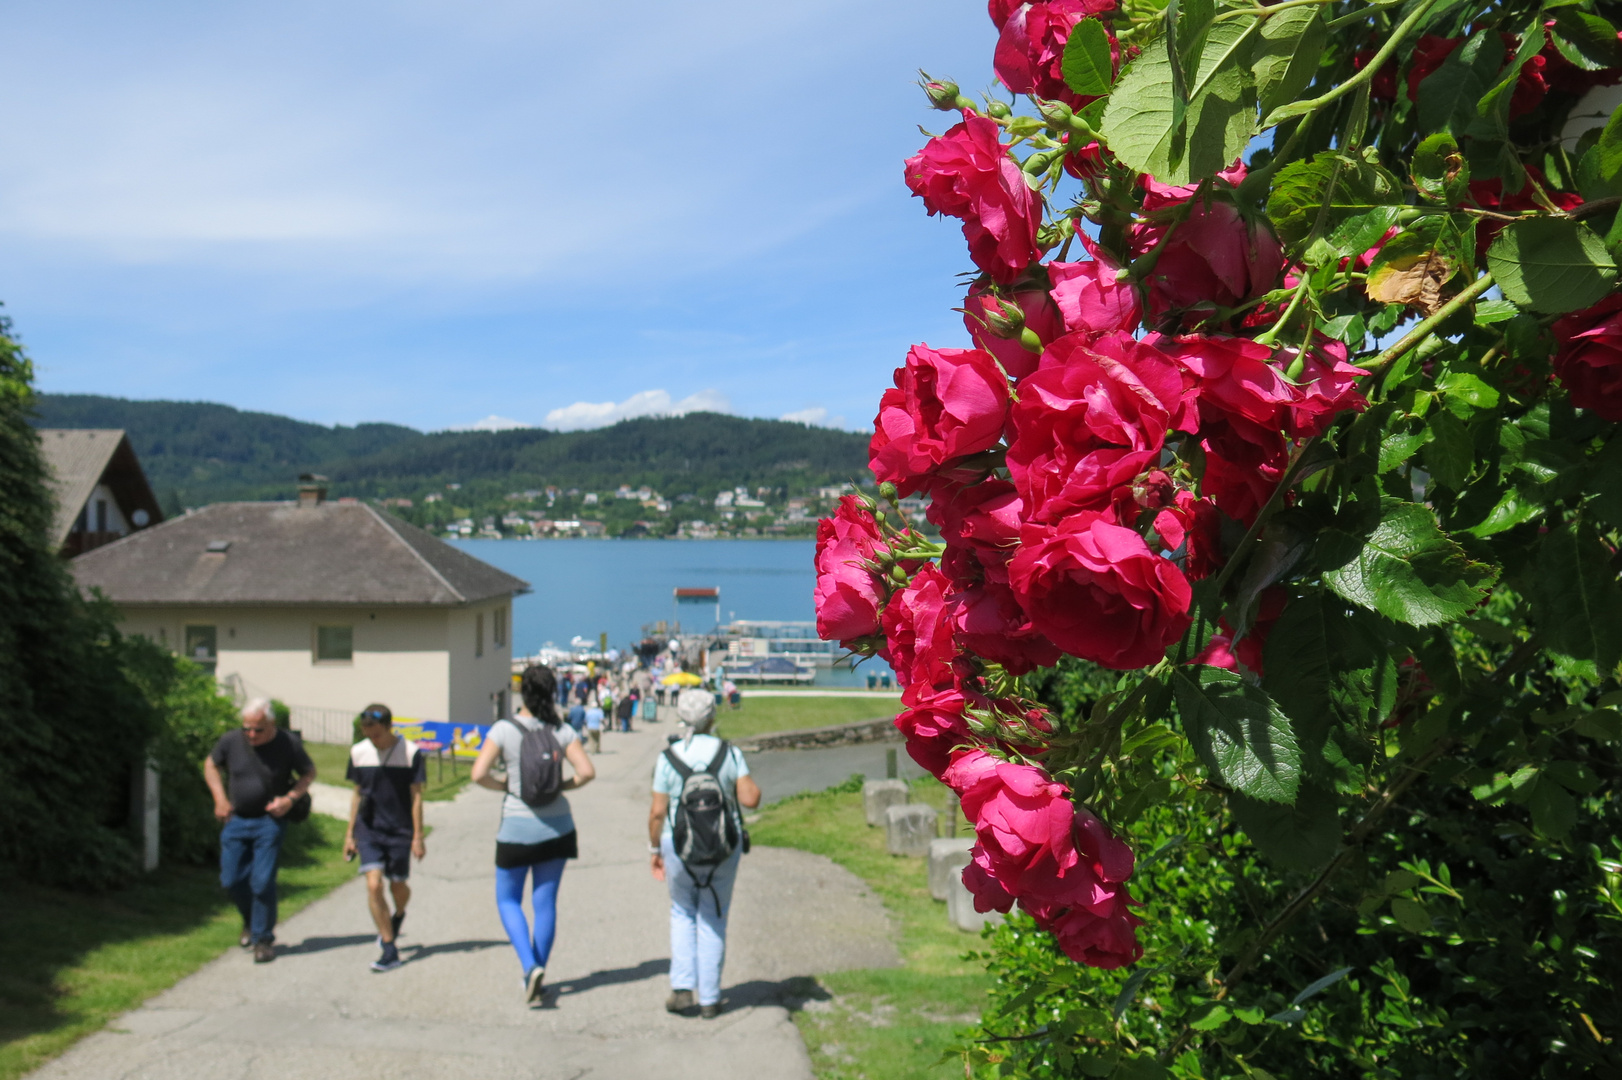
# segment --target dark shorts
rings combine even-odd
[[[409,877],[412,840],[410,836],[399,836],[373,833],[356,829],[355,840],[359,855],[359,872],[363,875],[373,870],[381,870],[387,879],[393,881],[406,881]]]
[[[498,841],[496,845],[496,867],[504,869],[510,869],[529,866],[539,863],[561,858],[570,859],[578,857],[577,833],[572,831],[567,834],[547,841],[531,844],[510,843]]]

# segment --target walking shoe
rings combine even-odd
[[[669,1013],[680,1013],[693,1007],[696,1003],[693,990],[681,989],[683,990],[673,990],[667,999],[665,1006]]]
[[[721,1012],[721,1005],[718,1003],[714,1004],[701,1006],[700,1011],[700,1015],[701,1019],[712,1020],[718,1017]]]
[[[397,940],[400,935],[401,926],[406,915],[406,912],[402,910],[394,913],[391,917],[391,921],[393,936]]]
[[[544,974],[544,967],[538,966],[531,969],[525,979],[525,987],[526,1003],[532,1007],[537,1007],[542,1004],[545,992],[543,984]]]
[[[400,957],[395,943],[391,942],[383,944],[381,956],[370,965],[374,972],[388,972],[402,966],[403,962]]]
[[[253,957],[255,963],[265,963],[273,961],[276,957],[274,946],[268,939],[257,943],[254,947]]]
[[[250,929],[245,925],[242,929],[239,938],[239,946],[244,949],[250,949],[254,944]]]

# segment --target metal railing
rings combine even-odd
[[[347,710],[313,707],[289,704],[290,716],[290,727],[301,732],[304,741],[339,745],[349,745],[354,742],[354,721],[357,714]]]

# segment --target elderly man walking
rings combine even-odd
[[[316,769],[297,737],[275,727],[269,702],[262,698],[249,701],[240,712],[241,728],[222,735],[204,763],[204,777],[214,797],[215,815],[221,822],[221,883],[241,912],[243,927],[239,944],[253,949],[256,964],[274,960],[274,929],[277,919],[276,879],[280,850],[290,814],[316,778]]]
[[[688,689],[677,698],[677,714],[688,729],[686,737],[674,740],[659,759],[654,772],[649,823],[650,849],[653,877],[667,883],[671,901],[671,993],[665,1005],[668,1011],[683,1014],[698,1004],[701,1018],[714,1019],[721,1011],[720,982],[725,950],[726,919],[740,858],[746,844],[740,807],[755,808],[762,796],[739,749],[709,733],[714,721],[715,699],[709,690]]]

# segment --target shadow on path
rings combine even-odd
[[[422,946],[406,944],[401,948],[412,951],[407,958],[408,962],[414,963],[435,955],[474,952],[496,947],[507,947],[511,944],[505,939],[493,940],[474,940],[434,944]]]
[[[277,947],[277,956],[286,956],[311,954],[337,948],[342,948],[371,943],[377,940],[376,933],[367,935],[323,936],[309,937],[297,944]]]
[[[828,1001],[832,997],[813,976],[799,976],[777,981],[755,980],[723,988],[723,1002],[726,1009],[750,1006],[779,1005],[794,1013],[800,1011],[808,1001]]]
[[[558,995],[581,993],[602,986],[638,982],[668,973],[669,961],[665,959],[644,961],[634,967],[597,971],[581,978],[561,981],[553,985]]]

